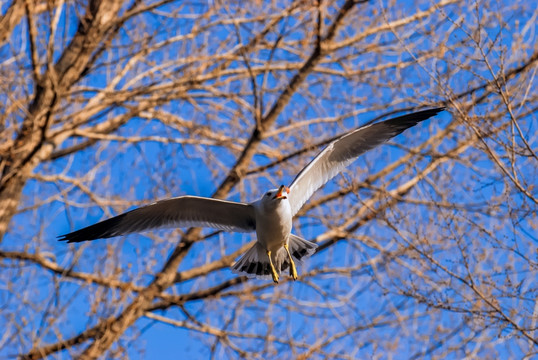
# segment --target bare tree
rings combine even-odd
[[[531,3],[447,0],[403,2],[327,1],[254,2],[228,1],[202,3],[165,0],[126,1],[14,0],[1,6],[0,26],[0,180],[1,356],[108,358],[152,355],[151,331],[158,324],[168,324],[160,336],[169,339],[178,353],[190,351],[213,357],[350,358],[404,356],[410,358],[481,357],[532,357],[538,352],[537,250],[538,169],[536,119],[538,100],[535,84],[538,56],[535,22],[538,12]],[[293,226],[300,235],[319,244],[319,251],[300,268],[300,280],[274,283],[233,276],[228,268],[254,239],[247,236],[199,229],[177,229],[71,245],[56,242],[54,237],[159,198],[188,194],[252,201],[273,185],[286,184],[329,140],[357,126],[402,113],[445,104],[449,112],[416,127],[365,156],[321,190],[302,209]]]

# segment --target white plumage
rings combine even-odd
[[[406,115],[382,122],[358,128],[340,137],[331,143],[308,164],[296,177],[289,187],[283,185],[266,193],[258,200],[249,204],[194,196],[184,196],[160,201],[125,213],[60,237],[61,241],[76,242],[111,237],[158,228],[169,227],[206,226],[229,231],[251,232],[256,230],[257,242],[233,265],[233,272],[251,277],[264,278],[272,277],[273,281],[278,282],[280,273],[288,268],[293,279],[297,279],[297,274],[294,259],[299,261],[315,253],[317,245],[292,234],[292,218],[315,191],[336,175],[363,153],[379,145],[407,129],[445,109],[437,108]]]

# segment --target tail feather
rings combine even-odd
[[[292,257],[300,261],[309,257],[315,253],[318,245],[293,234],[290,234],[289,241],[289,249]]]
[[[245,275],[250,278],[267,279],[272,279],[269,258],[266,251],[260,243],[256,242],[250,249],[246,251],[243,255],[232,267],[232,272],[241,275]],[[293,258],[300,262],[301,260],[310,256],[316,251],[317,245],[290,233],[289,242],[289,249]],[[289,268],[290,264],[287,254],[284,248],[280,248],[276,253],[272,255],[272,260],[276,269],[279,274]]]
[[[246,251],[243,255],[232,267],[232,272],[239,275],[245,275],[250,278],[268,279],[272,279],[269,260],[266,251],[260,243],[256,242],[250,249]]]

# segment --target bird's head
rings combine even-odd
[[[274,189],[270,190],[264,194],[261,200],[262,204],[277,204],[281,202],[282,200],[286,200],[290,190],[287,186],[283,185],[281,185],[278,189]]]

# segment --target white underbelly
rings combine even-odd
[[[267,216],[256,220],[256,230],[258,241],[265,249],[274,252],[283,246],[288,240],[289,235],[291,232],[292,225],[291,216],[286,219],[281,218],[277,213],[276,216]]]

